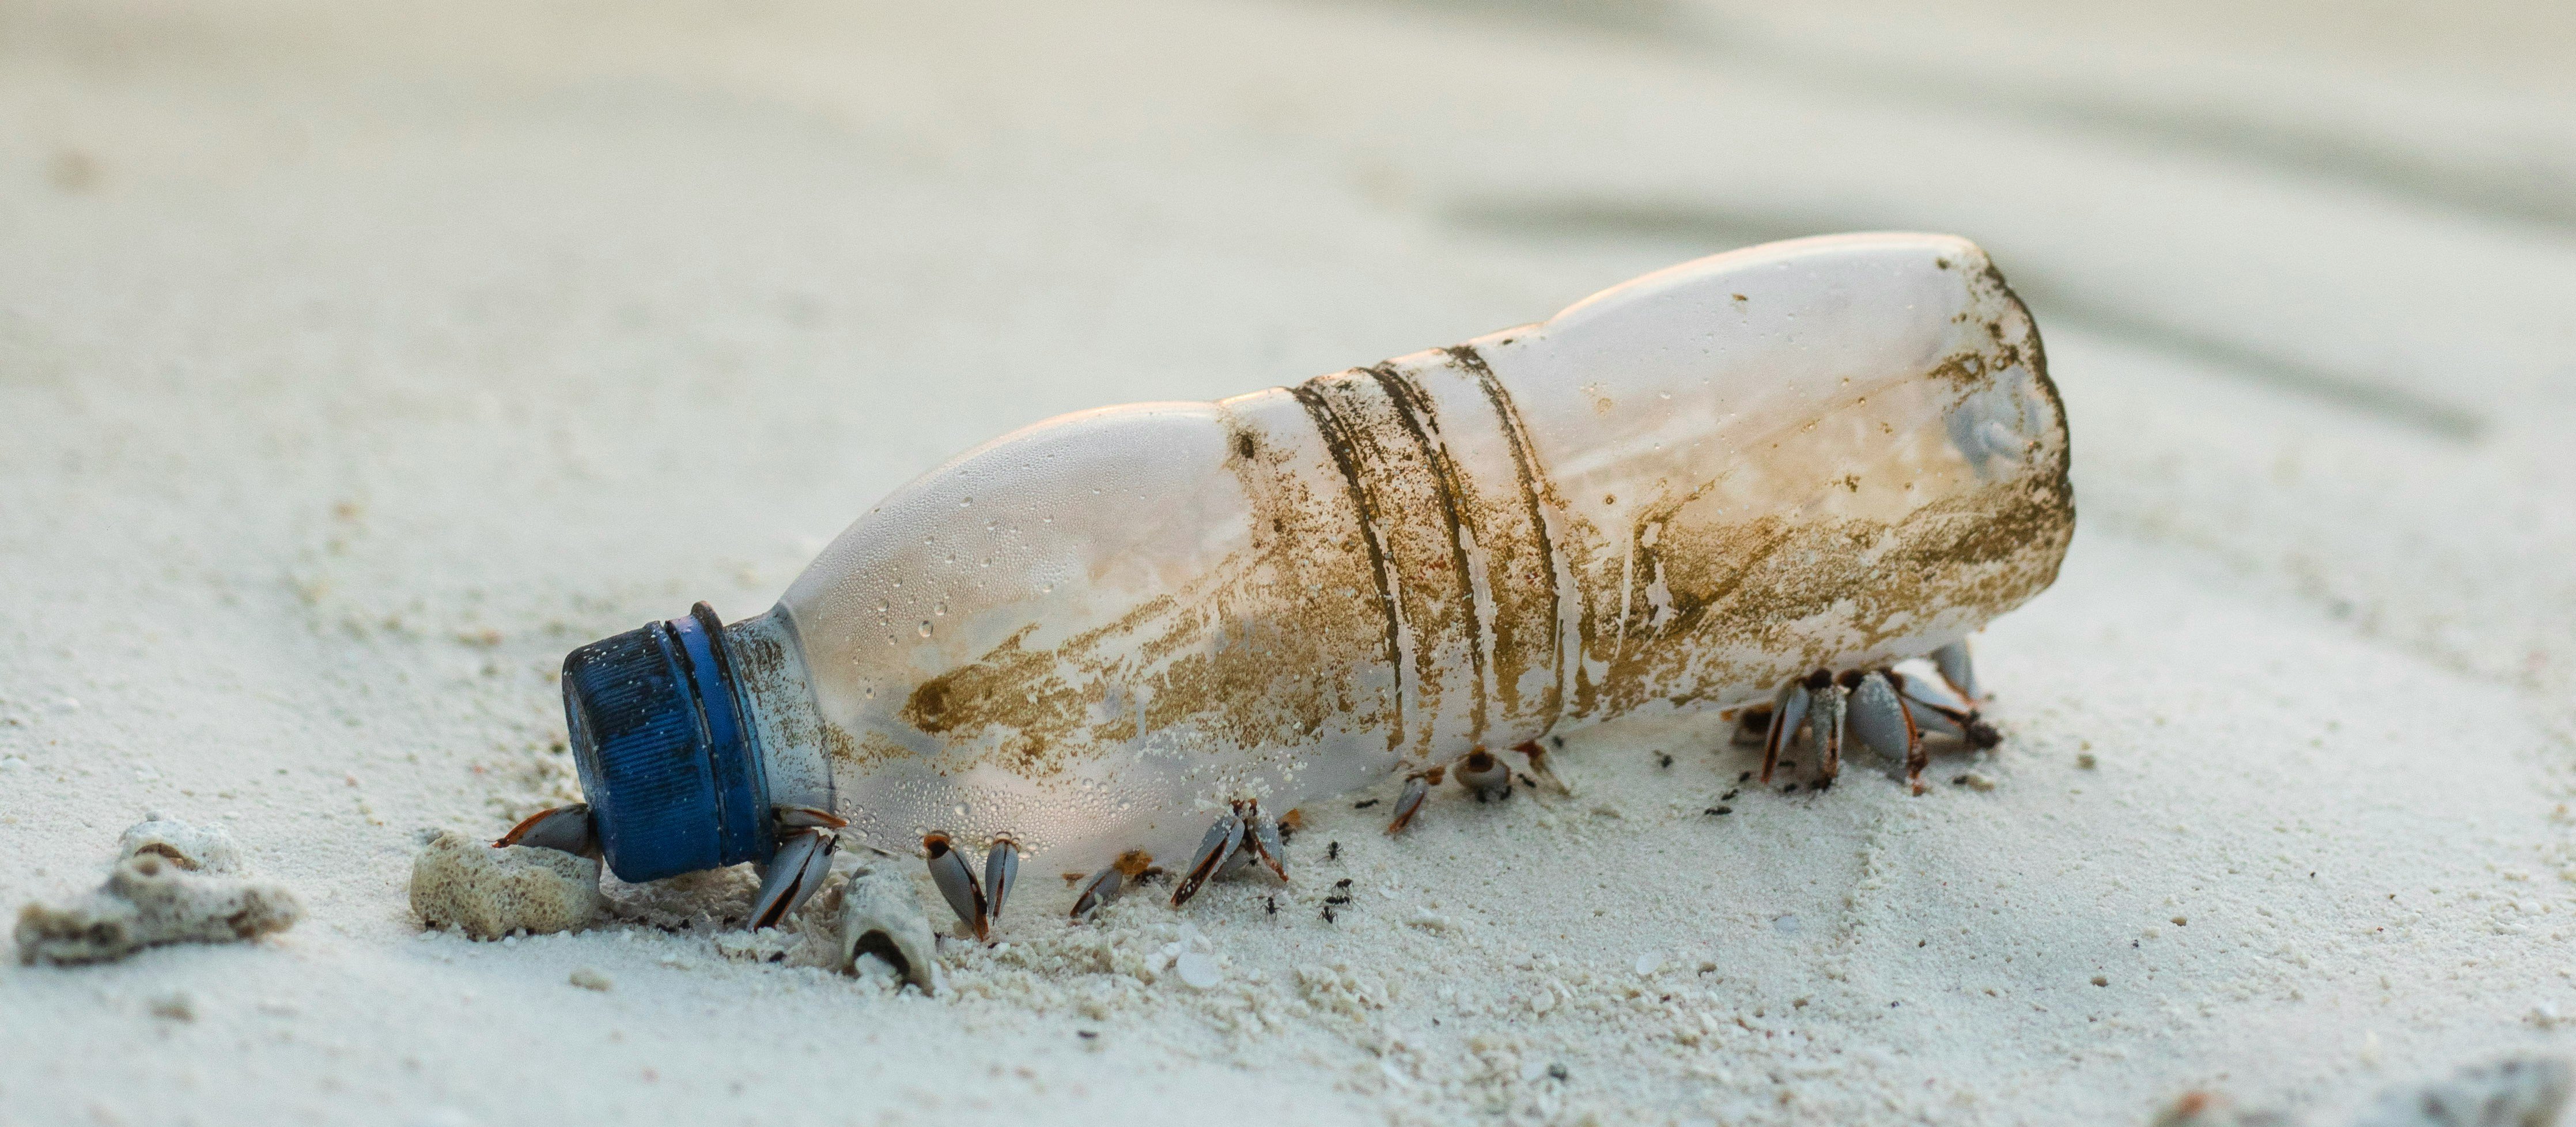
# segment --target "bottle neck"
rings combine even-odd
[[[720,636],[744,728],[765,785],[764,801],[773,806],[802,806],[834,811],[836,794],[825,749],[825,725],[808,676],[803,649],[794,620],[782,604],[766,613],[722,627]]]

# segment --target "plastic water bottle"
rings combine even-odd
[[[2073,527],[2064,423],[2030,318],[1976,246],[1952,237],[1887,233],[1778,243],[1687,263],[1592,296],[1542,323],[1221,401],[1149,403],[1072,413],[990,441],[901,488],[853,522],[764,615],[724,625],[706,607],[575,649],[563,677],[573,747],[608,864],[630,882],[768,856],[778,805],[836,810],[863,841],[908,852],[933,832],[969,847],[1007,834],[1042,872],[1082,873],[1132,849],[1179,861],[1227,803],[1251,798],[1274,813],[1435,763],[1640,711],[1736,707],[1809,670],[1894,662],[1952,642],[2050,583]]]

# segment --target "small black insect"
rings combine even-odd
[[[1328,842],[1327,859],[1337,861],[1339,854],[1339,845],[1338,841]]]
[[[1707,809],[1703,812],[1707,815],[1714,816],[1728,815],[1732,813],[1732,806],[1722,805],[1718,805]]]
[[[1321,915],[1323,920],[1328,923],[1334,923],[1336,920],[1336,908],[1332,905],[1328,903],[1322,909]]]
[[[1798,790],[1799,784],[1795,783],[1791,783],[1786,785],[1782,788],[1781,793],[1786,794],[1793,793]]]
[[[1735,789],[1731,789],[1721,796],[1721,801],[1730,801],[1735,798],[1740,794],[1740,788]]]
[[[1337,889],[1348,889],[1353,883],[1352,878],[1341,878],[1335,882],[1334,887]]]
[[[1088,1030],[1078,1030],[1077,1034],[1079,1038],[1086,1040],[1096,1039],[1099,1035],[1096,1031]]]
[[[1753,772],[1746,771],[1739,774],[1738,783],[1740,784],[1751,780]]]
[[[1562,1082],[1569,1079],[1569,1072],[1563,1064],[1552,1064],[1548,1067],[1547,1074],[1550,1078]]]
[[[1658,752],[1657,757],[1659,768],[1669,769],[1672,765],[1674,760],[1670,754]]]
[[[1265,914],[1269,916],[1275,916],[1278,911],[1278,907],[1276,894],[1265,897]]]
[[[1816,781],[1810,784],[1812,790],[1820,792],[1827,790],[1833,785],[1835,780],[1833,778],[1828,777]]]
[[[1363,810],[1378,805],[1381,800],[1377,799],[1370,799],[1353,804],[1355,810]]]
[[[1335,893],[1325,899],[1324,903],[1332,906],[1346,905],[1352,902],[1352,898],[1346,893]]]
[[[1552,736],[1550,738],[1553,747],[1560,750],[1564,747],[1564,739],[1560,736]]]

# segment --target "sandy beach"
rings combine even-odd
[[[259,875],[295,888],[306,918],[257,943],[165,946],[98,967],[0,964],[0,1124],[698,1122],[854,1124],[1549,1123],[2138,1124],[2193,1089],[2338,1125],[2389,1088],[2502,1057],[2576,1054],[2576,315],[2576,16],[2550,5],[2065,8],[1982,0],[1936,22],[1864,0],[1789,13],[1711,2],[1248,1],[1063,5],[67,3],[0,5],[0,913],[98,886],[125,828],[153,813],[226,829]],[[2080,528],[2057,585],[1976,638],[2001,747],[1939,759],[1929,795],[1865,768],[1823,794],[1742,784],[1757,762],[1716,718],[1653,718],[1572,733],[1557,762],[1573,793],[1484,807],[1445,790],[1401,839],[1353,800],[1308,808],[1289,883],[1219,881],[1184,910],[1130,896],[1085,928],[1017,912],[988,946],[944,942],[937,997],[763,956],[715,924],[750,898],[744,871],[609,892],[623,914],[583,932],[482,943],[420,926],[405,895],[414,854],[438,827],[487,835],[576,794],[556,673],[568,648],[710,601],[728,620],[761,612],[846,522],[893,488],[988,437],[1071,409],[1242,393],[1526,322],[1645,270],[1781,236],[1886,228],[1956,232],[1982,243],[2030,301],[2070,418]]]

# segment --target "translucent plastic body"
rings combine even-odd
[[[2064,420],[2029,316],[1975,246],[1951,237],[1895,234],[1800,240],[1704,259],[1625,283],[1538,324],[1215,403],[1144,403],[1066,415],[995,440],[912,482],[855,521],[766,615],[728,628],[777,800],[834,805],[869,842],[907,851],[931,830],[974,844],[1007,832],[1041,872],[1088,872],[1130,848],[1179,865],[1226,801],[1254,797],[1273,814],[1411,769],[1648,709],[1726,708],[1762,698],[1801,671],[1881,664],[1930,652],[2022,602],[2052,582],[2074,524]]]

